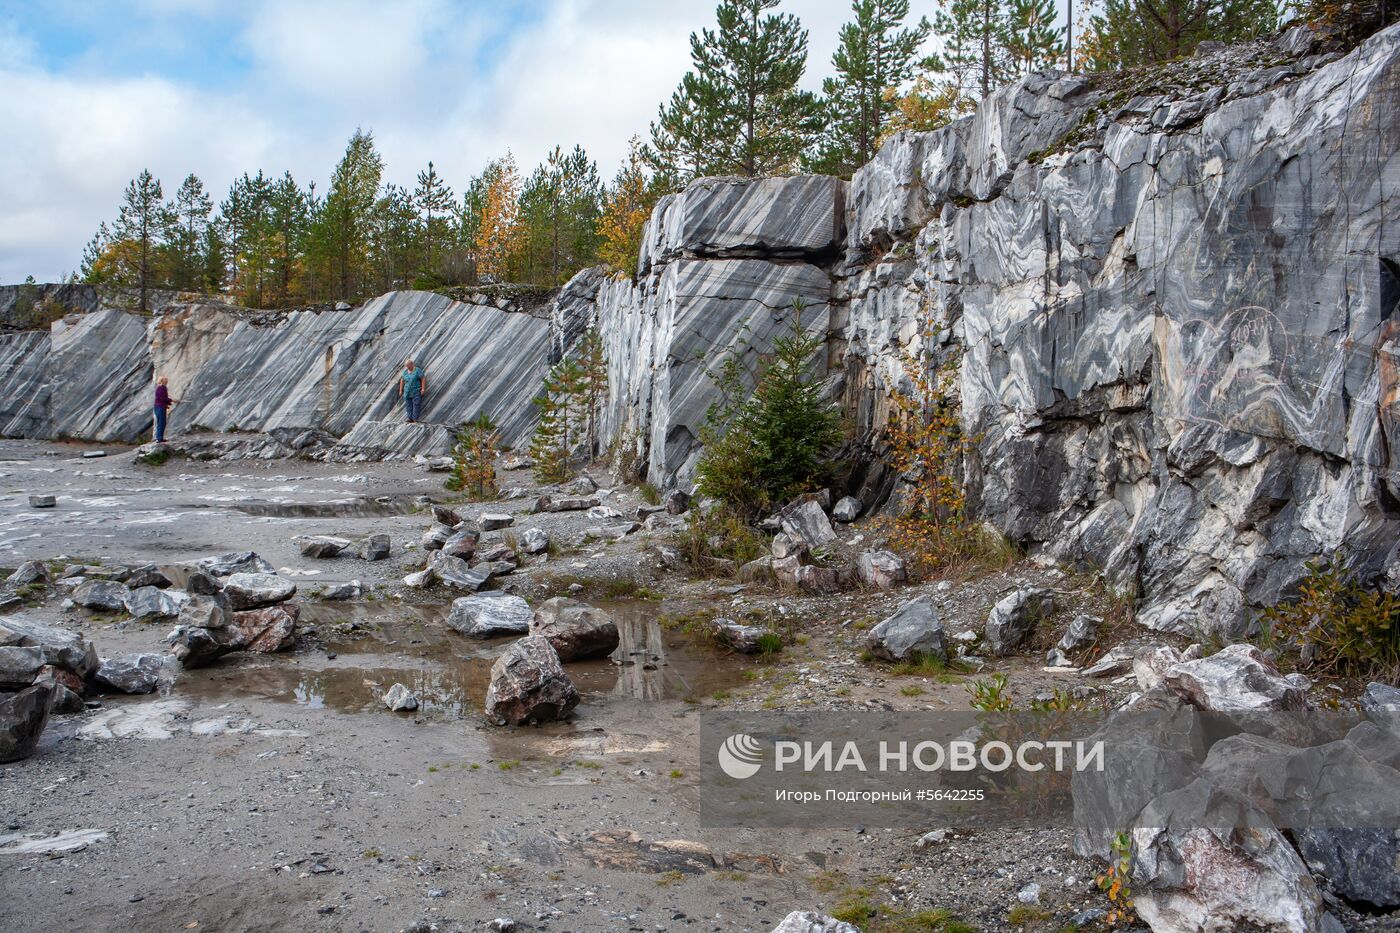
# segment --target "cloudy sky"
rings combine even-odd
[[[611,178],[632,134],[645,133],[652,116],[688,67],[688,34],[713,22],[714,0],[143,0],[123,3],[94,0],[0,1],[0,194],[0,283],[55,280],[77,267],[83,246],[100,221],[114,217],[125,182],[146,166],[163,181],[168,196],[191,171],[219,196],[241,171],[292,172],[298,181],[324,183],[356,126],[372,130],[387,164],[386,180],[408,185],[430,158],[457,191],[484,163],[510,149],[527,172],[555,144],[582,144]],[[810,32],[807,85],[815,89],[828,66],[850,0],[786,0],[782,8],[799,16]],[[930,12],[934,2],[914,2],[915,13]]]

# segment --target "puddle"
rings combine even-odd
[[[382,712],[380,697],[392,684],[403,683],[420,699],[420,713],[436,713],[450,718],[479,717],[493,664],[512,638],[483,642],[462,637],[443,624],[441,606],[404,607],[414,614],[385,624],[378,637],[326,642],[326,652],[259,658],[246,657],[232,664],[221,664],[182,679],[174,688],[177,694],[214,702],[248,696],[339,712]],[[620,626],[620,646],[611,657],[567,664],[565,669],[587,701],[614,698],[643,701],[675,700],[706,695],[738,685],[753,662],[740,656],[725,656],[682,635],[663,631],[657,621],[657,603],[639,602],[604,604]],[[334,607],[314,604],[304,608],[302,625],[316,624],[326,633],[337,623],[352,620],[371,627],[389,610],[381,606],[348,604]]]

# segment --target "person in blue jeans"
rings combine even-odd
[[[427,389],[426,377],[423,371],[416,367],[413,358],[405,361],[405,367],[400,376],[398,387],[399,396],[404,399],[408,423],[417,423],[421,412],[422,398],[426,395]]]
[[[155,423],[155,443],[164,443],[168,408],[177,403],[169,394],[167,377],[160,376],[156,387],[153,411]]]

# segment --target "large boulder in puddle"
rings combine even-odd
[[[223,591],[235,611],[257,609],[278,604],[291,598],[297,591],[296,583],[272,573],[235,573],[226,579]]]
[[[254,551],[234,552],[202,559],[196,562],[196,568],[215,577],[227,577],[237,573],[273,573],[276,569]]]
[[[105,612],[118,612],[124,609],[129,590],[125,585],[114,581],[102,580],[92,580],[78,587],[72,596],[76,603],[90,610]]]
[[[533,613],[527,602],[521,597],[510,595],[474,595],[454,599],[446,621],[451,628],[469,637],[486,639],[510,635],[523,635],[528,632]]]
[[[151,585],[129,590],[125,599],[125,609],[135,619],[141,621],[151,621],[179,617],[184,601],[177,595]]]
[[[557,597],[546,601],[536,609],[529,630],[531,635],[546,638],[557,653],[560,660],[566,662],[609,655],[616,649],[620,640],[618,627],[610,615],[604,611],[579,601],[563,597]]]
[[[210,628],[188,625],[179,625],[166,637],[173,655],[186,668],[206,667],[225,655],[246,647],[242,632],[232,625]]]
[[[867,648],[874,657],[891,662],[916,662],[922,658],[930,658],[942,662],[947,660],[947,638],[941,622],[941,616],[932,598],[925,596],[907,602],[894,614],[871,629],[867,637]]]
[[[1039,622],[1048,617],[1053,610],[1053,595],[1049,590],[1033,587],[1022,587],[1009,594],[995,604],[984,626],[984,643],[993,656],[1004,656],[1013,652],[1027,641]]]
[[[99,684],[120,692],[134,694],[145,694],[153,692],[163,683],[173,679],[167,668],[167,656],[153,653],[132,653],[102,660],[95,675],[95,679]]]
[[[1307,708],[1306,691],[1297,680],[1283,677],[1272,661],[1253,645],[1235,643],[1208,657],[1176,664],[1164,673],[1163,684],[1167,689],[1199,710],[1224,713],[1283,711],[1300,711]]]
[[[87,679],[96,669],[100,661],[92,643],[75,632],[33,621],[23,616],[0,617],[0,644],[41,648],[45,663],[71,671],[80,678]]]
[[[41,682],[16,693],[0,696],[0,763],[18,761],[31,756],[47,723],[58,688],[53,682]]]
[[[511,644],[493,666],[485,703],[486,713],[497,721],[517,725],[528,722],[544,722],[557,720],[567,716],[579,702],[579,693],[564,671],[558,654],[546,637],[527,636]]]
[[[860,933],[858,928],[846,922],[812,911],[792,911],[779,924],[771,933]]]
[[[299,611],[296,606],[279,605],[260,609],[233,613],[232,627],[237,631],[244,650],[262,653],[272,653],[292,647],[295,642],[296,626],[299,616]]]

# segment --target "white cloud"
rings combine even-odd
[[[195,172],[218,199],[239,172],[290,170],[302,184],[315,178],[321,188],[356,126],[372,129],[387,164],[386,180],[408,185],[430,158],[457,191],[488,161],[510,148],[526,173],[555,145],[583,144],[608,178],[625,155],[629,137],[642,133],[689,65],[689,32],[713,24],[714,0],[546,0],[524,17],[509,1],[465,6],[445,0],[406,0],[392,4],[353,0],[311,0],[297,4],[260,0],[243,8],[231,41],[240,44],[250,64],[236,84],[211,92],[207,75],[106,77],[92,66],[66,72],[41,69],[33,40],[0,23],[0,123],[13,131],[0,152],[0,282],[16,282],[29,273],[44,281],[76,268],[84,244],[101,221],[113,218],[125,183],[147,166],[173,191],[187,172]],[[849,10],[849,0],[788,0],[781,9],[798,15],[810,32],[807,87],[817,89]],[[140,0],[149,9],[226,15],[231,7],[217,0]]]

